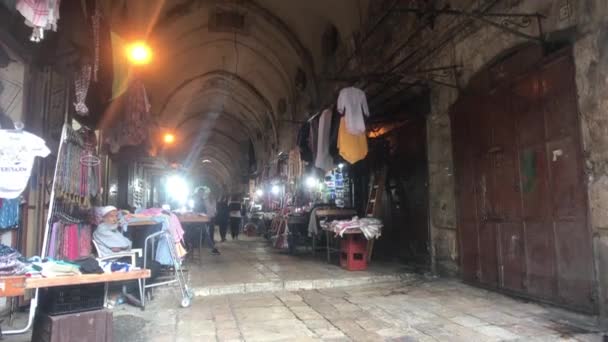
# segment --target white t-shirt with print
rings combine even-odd
[[[35,157],[46,157],[50,152],[46,145],[44,140],[33,134],[24,131],[20,132],[5,130],[0,130],[0,198],[4,198],[8,199],[17,198],[23,191],[27,185],[34,162]]]

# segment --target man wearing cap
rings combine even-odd
[[[102,218],[102,222],[97,227],[93,234],[93,238],[99,249],[98,254],[105,256],[124,251],[130,250],[133,243],[118,230],[118,212],[116,208],[112,206],[105,206],[100,209],[99,213]]]

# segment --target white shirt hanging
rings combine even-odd
[[[360,89],[353,87],[349,87],[341,90],[337,101],[338,111],[344,115],[345,115],[346,127],[348,132],[353,135],[365,134],[365,124],[363,115],[368,116],[370,115],[365,93]]]
[[[10,199],[17,198],[23,191],[27,185],[34,162],[35,157],[46,157],[50,152],[46,145],[44,140],[33,134],[23,131],[0,130],[0,198],[5,198]]]

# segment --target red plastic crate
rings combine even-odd
[[[340,266],[350,271],[357,271],[366,270],[368,266],[367,259],[367,241],[362,234],[346,234],[341,241]]]

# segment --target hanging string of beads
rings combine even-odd
[[[99,2],[99,0],[95,0],[95,6],[94,13],[91,18],[93,32],[94,46],[94,52],[93,71],[92,69],[93,77],[93,81],[96,82],[98,81],[98,75],[100,55],[100,38],[101,12]]]

